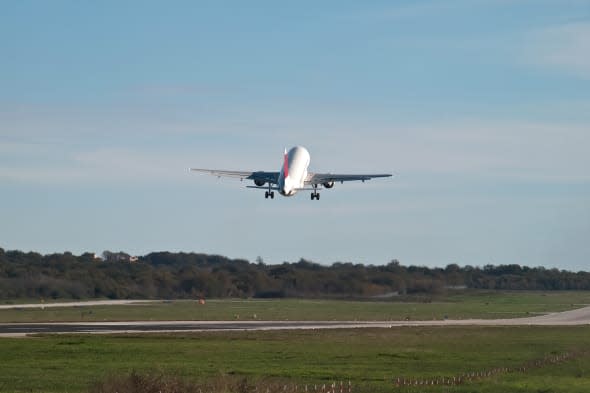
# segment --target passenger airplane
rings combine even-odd
[[[221,177],[230,177],[244,179],[249,179],[254,181],[255,186],[246,186],[249,188],[266,189],[265,198],[274,198],[274,194],[273,190],[277,190],[282,196],[294,196],[298,191],[311,190],[311,200],[320,200],[320,195],[317,191],[319,186],[328,189],[332,188],[336,182],[355,181],[363,181],[381,177],[391,177],[391,174],[352,174],[308,173],[308,168],[310,161],[310,155],[306,148],[297,145],[284,153],[283,166],[279,172],[269,172],[261,171],[253,172],[190,168],[190,171],[202,172]]]

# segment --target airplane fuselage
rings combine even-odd
[[[308,169],[310,162],[310,154],[303,146],[295,146],[285,153],[283,165],[280,171],[278,183],[279,193],[284,196],[292,196],[296,194],[297,190],[305,187],[305,181],[308,175]]]

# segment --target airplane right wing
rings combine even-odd
[[[322,174],[318,173],[310,173],[305,181],[305,185],[316,185],[335,182],[356,181],[363,181],[369,180],[373,178],[386,177],[391,177],[393,174],[334,174],[326,173]]]
[[[241,171],[221,170],[213,169],[190,168],[190,171],[206,173],[219,177],[229,177],[234,178],[254,180],[255,182],[277,184],[278,182],[279,172],[273,172],[257,171],[255,172]]]

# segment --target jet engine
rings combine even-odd
[[[327,182],[323,183],[323,186],[328,189],[332,188],[333,186],[334,188],[334,181],[330,181],[332,182]]]
[[[255,180],[254,181],[255,185],[260,187],[265,185],[266,182],[263,180],[257,179]]]

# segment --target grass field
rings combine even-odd
[[[533,360],[574,351],[590,350],[590,327],[485,327],[445,327],[441,328],[403,328],[358,330],[243,332],[166,335],[101,336],[43,336],[32,339],[0,339],[0,392],[84,392],[92,383],[113,375],[123,375],[131,372],[172,374],[196,381],[206,381],[213,378],[246,377],[251,381],[262,379],[277,380],[289,385],[322,384],[334,381],[351,381],[354,392],[364,393],[373,392],[586,392],[590,391],[590,354],[586,354],[558,364],[549,364],[520,373],[503,373],[459,386],[396,387],[394,382],[397,377],[414,378],[448,377],[506,367],[519,367]]]
[[[94,336],[80,335],[37,336],[29,339],[0,338],[0,392],[85,392],[99,381],[136,372],[147,375],[171,375],[201,384],[246,378],[249,384],[273,383],[287,386],[289,391],[304,392],[302,386],[320,386],[336,381],[351,382],[353,392],[364,393],[379,392],[590,392],[590,326],[577,327],[440,327],[299,331],[240,332],[179,334]],[[368,320],[493,318],[517,317],[571,309],[590,304],[590,292],[475,292],[467,291],[432,297],[395,298],[384,301],[294,300],[209,300],[204,306],[192,301],[161,301],[146,305],[0,310],[0,322],[30,321],[185,320]],[[487,377],[456,386],[396,386],[397,378],[415,381],[456,377],[483,372]],[[544,361],[537,367],[530,366],[545,358],[555,359],[562,355],[572,357],[556,363]],[[513,371],[526,365],[526,372]]]
[[[209,300],[204,306],[195,301],[161,301],[149,304],[112,306],[72,307],[0,310],[0,322],[86,321],[174,320],[323,320],[401,320],[407,318],[413,320],[484,318],[507,318],[528,316],[543,313],[567,310],[590,304],[590,292],[585,291],[527,292],[497,292],[476,291],[472,292],[458,292],[436,297],[400,297],[385,301],[302,300],[292,299],[268,300]]]

